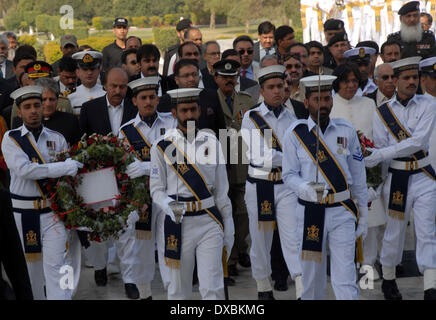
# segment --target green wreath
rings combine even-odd
[[[121,231],[125,228],[129,214],[135,210],[142,213],[150,202],[149,193],[149,180],[146,176],[130,179],[125,172],[128,165],[135,161],[133,149],[125,139],[119,139],[111,133],[107,136],[95,134],[88,137],[84,136],[79,143],[65,151],[57,154],[56,161],[65,161],[68,157],[85,164],[75,177],[67,176],[56,179],[49,179],[46,185],[48,196],[51,201],[51,207],[58,218],[64,222],[66,228],[76,230],[84,229],[89,231],[88,238],[92,241],[103,241],[111,237],[117,239]],[[83,202],[83,198],[75,191],[82,179],[80,174],[102,169],[114,166],[120,196],[117,197],[118,203],[116,207],[107,207],[95,210],[86,206]]]

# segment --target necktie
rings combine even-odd
[[[241,71],[241,75],[242,77],[246,77],[247,71],[243,69]]]
[[[265,49],[266,54],[264,55],[269,55],[270,53],[270,49]]]
[[[0,67],[0,78],[3,78],[3,73]]]
[[[233,114],[232,104],[232,100],[231,97],[227,97],[229,98],[226,98],[226,102],[229,108],[231,113]]]
[[[282,106],[281,105],[276,107],[273,109],[274,115],[275,113],[276,118],[278,118],[282,110]]]

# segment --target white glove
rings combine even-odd
[[[379,194],[371,187],[367,189],[368,195],[368,202],[371,202],[375,200],[379,197]]]
[[[135,160],[135,161],[127,166],[126,170],[126,174],[132,179],[140,177],[145,175],[150,172],[149,171],[149,169],[147,173],[147,164],[146,162],[142,162],[138,160]]]
[[[172,209],[168,206],[168,208],[169,209],[165,210],[165,212],[169,217],[170,215],[171,220],[176,223],[177,223],[175,214],[174,213]],[[181,223],[183,219],[185,211],[184,209],[183,212],[180,218],[179,224],[180,223]]]
[[[359,220],[359,221],[355,234],[356,241],[360,236],[362,236],[362,240],[365,240],[367,234],[368,228],[367,222],[363,220]]]
[[[309,182],[305,182],[301,184],[300,184],[298,188],[298,196],[303,200],[310,202],[318,202],[317,193],[315,190],[310,184]],[[324,189],[323,198],[325,198],[328,193],[328,189]]]
[[[234,224],[233,219],[231,215],[230,215],[223,219],[224,231],[224,236],[223,243],[226,248],[227,254],[227,260],[229,259],[232,249],[234,242]]]
[[[58,162],[46,164],[48,169],[48,173],[47,177],[50,178],[57,178],[63,176],[75,176],[77,173],[79,167],[79,163],[83,168],[83,164],[70,158],[69,158],[65,160],[67,161],[62,162]]]
[[[140,218],[136,210],[135,210],[131,212],[128,217],[127,221],[126,221],[128,225],[130,225],[134,226],[137,221],[139,221]]]
[[[367,148],[369,149],[367,150],[372,152],[370,156],[364,158],[365,164],[366,167],[371,168],[375,166],[384,160],[383,155],[381,150],[379,149]]]

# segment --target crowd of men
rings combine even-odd
[[[267,20],[259,25],[257,43],[245,34],[234,39],[233,48],[222,51],[217,40],[203,43],[201,31],[185,18],[176,25],[179,42],[164,52],[163,72],[159,73],[160,52],[154,44],[142,44],[138,37],[128,35],[128,20],[117,17],[112,25],[116,40],[99,52],[88,46],[78,46],[76,36],[66,35],[61,38],[62,58],[51,65],[37,59],[35,49],[27,45],[18,46],[13,33],[0,35],[0,89],[1,183],[10,193],[2,191],[0,235],[3,240],[1,260],[17,299],[72,299],[77,289],[82,265],[94,268],[96,286],[107,286],[109,263],[119,265],[127,297],[131,299],[152,299],[151,282],[155,276],[156,262],[169,299],[189,299],[197,281],[202,299],[225,299],[227,286],[237,286],[240,268],[251,268],[260,300],[274,300],[274,291],[287,291],[289,276],[294,281],[297,299],[324,299],[326,294],[327,258],[329,254],[331,283],[337,299],[358,299],[357,265],[369,265],[371,281],[381,279],[385,300],[402,300],[395,273],[401,263],[407,226],[413,211],[416,240],[416,260],[423,277],[423,299],[436,300],[436,156],[436,56],[435,35],[421,26],[419,1],[411,1],[398,8],[401,30],[389,35],[386,42],[362,41],[353,46],[343,20],[329,19],[322,25],[325,45],[318,41],[296,42],[293,27],[284,25],[277,27]],[[149,176],[151,202],[142,212],[131,212],[124,231],[118,238],[100,242],[88,241],[86,231],[67,230],[55,216],[43,188],[45,179],[76,175],[83,164],[72,159],[55,163],[55,154],[78,142],[82,135],[113,134],[125,140],[133,147],[136,159],[125,171],[130,178]],[[74,268],[74,287],[60,287],[61,268],[67,264]],[[366,169],[379,166],[382,182],[379,186],[367,185]],[[364,158],[357,130],[374,143]],[[1,293],[10,291],[6,282],[0,279]],[[381,264],[381,274],[377,273],[376,264]]]

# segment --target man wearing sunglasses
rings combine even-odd
[[[245,77],[257,81],[257,76],[259,69],[259,64],[256,62],[254,62],[254,44],[251,38],[248,36],[243,35],[236,38],[233,42],[233,48],[238,52],[241,57],[241,67],[240,71],[241,77]]]
[[[128,49],[123,52],[121,59],[122,65],[122,69],[124,69],[127,73],[129,77],[129,79],[138,75],[140,71],[140,66],[136,58],[137,50],[138,49],[131,48],[133,49]]]
[[[372,99],[373,99],[377,106],[379,106],[383,103],[391,99],[395,93],[394,76],[393,70],[391,65],[387,63],[383,63],[376,67],[374,74],[374,82],[378,88],[373,92],[365,96]]]
[[[304,88],[301,88],[300,84],[300,80],[303,76],[303,65],[298,54],[291,54],[285,57],[284,65],[286,69],[286,77],[285,81],[287,82],[288,89],[290,92],[290,98],[297,101],[304,102],[305,96],[305,92]]]

